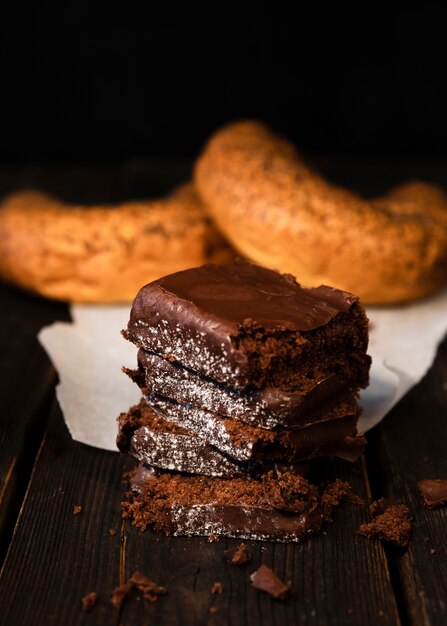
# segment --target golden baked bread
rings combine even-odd
[[[330,184],[304,164],[292,145],[257,122],[240,122],[222,129],[212,137],[196,164],[195,175],[196,189],[221,230],[240,252],[257,263],[293,274],[304,286],[327,284],[358,294],[365,303],[396,303],[423,297],[447,283],[447,196],[435,186],[416,182],[406,184],[375,200],[366,200],[352,192]]]
[[[101,206],[71,206],[43,193],[30,191],[17,193],[9,197],[0,208],[0,277],[47,297],[74,302],[118,302],[131,301],[143,285],[161,276],[210,261],[219,262],[229,260],[233,255],[205,212],[191,185],[185,185],[165,199],[143,202],[128,202],[115,207]]]

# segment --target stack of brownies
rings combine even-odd
[[[168,276],[144,286],[135,299],[125,337],[138,346],[138,370],[126,371],[144,392],[140,404],[119,417],[118,447],[142,462],[133,483],[136,494],[131,513],[140,526],[152,525],[173,534],[225,535],[260,539],[297,540],[321,524],[322,512],[314,489],[299,475],[299,462],[321,456],[336,456],[355,461],[361,453],[366,442],[356,429],[359,413],[358,392],[368,384],[370,358],[366,353],[368,342],[368,320],[356,296],[330,287],[303,288],[291,277],[239,260],[223,265],[207,265]]]

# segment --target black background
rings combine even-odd
[[[80,160],[117,161],[131,157],[162,155],[194,157],[211,131],[224,123],[241,118],[261,118],[296,142],[308,154],[446,155],[447,138],[446,55],[446,23],[443,17],[443,3],[424,4],[415,9],[399,9],[359,4],[357,9],[320,5],[305,10],[296,2],[293,15],[285,4],[253,5],[208,4],[206,11],[187,5],[165,5],[142,12],[127,2],[112,10],[108,5],[60,3],[59,7],[16,8],[0,20],[0,38],[2,83],[0,160],[4,163],[19,163],[35,160],[66,162]]]

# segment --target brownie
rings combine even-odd
[[[274,467],[281,470],[304,475],[307,471],[307,466],[303,464],[289,464],[245,462],[239,462],[224,454],[194,433],[167,420],[160,415],[142,399],[138,405],[131,407],[127,413],[122,413],[118,419],[118,428],[117,445],[121,452],[130,454],[135,458],[145,464],[163,469],[204,475],[225,477],[227,478],[246,475],[258,476]]]
[[[301,540],[319,530],[323,522],[323,509],[316,489],[300,476],[288,477],[295,486],[297,498],[301,497],[302,505],[297,513],[284,512],[272,505],[269,497],[272,481],[280,482],[284,480],[284,475],[268,476],[268,480],[244,478],[225,479],[212,477],[191,476],[153,471],[147,473],[146,479],[129,502],[123,502],[123,515],[131,520],[132,524],[143,530],[150,526],[171,535],[200,535],[204,536],[221,535],[245,539],[272,540],[284,542]]]
[[[148,403],[162,416],[168,420],[186,428],[211,445],[238,461],[263,460],[267,459],[291,463],[321,456],[338,456],[354,461],[362,453],[365,443],[364,437],[355,435],[359,412],[355,398],[343,401],[330,410],[321,415],[318,420],[293,429],[269,430],[247,425],[237,420],[222,417],[214,413],[197,409],[189,405],[183,405],[162,396],[148,396]]]
[[[347,397],[351,392],[347,384],[343,382],[335,375],[318,375],[316,379],[304,377],[300,382],[282,389],[269,386],[246,392],[242,392],[226,386],[153,354],[140,349],[138,353],[138,361],[139,369],[134,371],[125,370],[132,379],[147,393],[165,396],[183,404],[190,404],[198,408],[236,419],[251,425],[269,429],[282,425],[291,426],[311,421],[317,418],[320,413]]]
[[[313,378],[322,367],[330,374],[338,374],[352,388],[365,387],[368,382],[370,359],[366,354],[368,339],[368,320],[356,296],[327,286],[308,288],[301,287],[294,278],[241,260],[222,265],[207,265],[169,275],[146,285],[139,292],[133,304],[125,336],[139,347],[181,364],[189,369],[236,389],[257,388],[265,385],[283,387],[304,376]]]

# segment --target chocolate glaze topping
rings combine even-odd
[[[359,299],[355,295],[326,286],[307,289],[300,286],[293,277],[260,267],[242,260],[236,260],[225,265],[206,264],[200,267],[175,273],[148,284],[138,293],[131,319],[146,317],[139,315],[142,311],[150,315],[155,308],[166,316],[175,318],[188,316],[193,325],[209,327],[216,331],[231,335],[237,333],[237,326],[250,320],[254,326],[261,326],[266,330],[288,329],[302,331],[308,331],[327,324],[339,312],[348,310]]]
[[[324,286],[309,289],[301,287],[292,277],[238,260],[224,265],[206,265],[167,276],[142,287],[133,304],[126,336],[137,345],[147,350],[180,362],[184,365],[213,378],[239,388],[244,388],[251,383],[258,385],[259,381],[250,379],[250,350],[241,344],[240,339],[261,330],[265,337],[282,333],[307,333],[324,326],[359,303],[358,298],[352,294]]]

